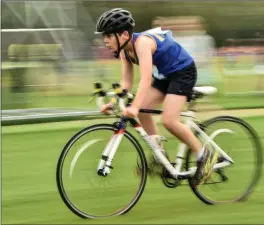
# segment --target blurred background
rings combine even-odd
[[[105,89],[110,89],[112,82],[120,82],[121,63],[104,47],[102,37],[94,35],[95,25],[99,16],[108,9],[121,7],[131,11],[136,21],[135,33],[157,27],[172,30],[175,39],[187,49],[195,59],[199,72],[197,86],[210,85],[217,87],[219,91],[214,95],[198,100],[199,120],[221,115],[231,115],[243,117],[257,132],[262,142],[264,135],[263,123],[264,104],[264,1],[258,0],[239,1],[197,0],[152,1],[146,0],[118,1],[45,0],[34,1],[14,0],[1,0],[1,72],[2,154],[2,220],[4,224],[40,224],[123,223],[155,223],[160,224],[173,223],[186,224],[264,223],[263,214],[260,209],[264,201],[264,182],[263,178],[248,202],[209,207],[198,200],[186,185],[171,189],[166,188],[159,179],[150,178],[142,198],[132,211],[125,216],[112,219],[93,221],[82,220],[69,211],[59,196],[56,184],[56,169],[58,157],[67,141],[79,130],[96,123],[112,123],[114,118],[99,117],[95,101],[90,102],[94,82],[102,82]],[[238,136],[225,144],[237,153],[235,160],[242,160],[241,167],[235,167],[233,186],[228,186],[227,193],[238,192],[240,184],[244,182],[246,174],[254,164],[251,158],[239,153],[255,153],[246,147],[244,137]],[[169,155],[175,155],[178,141],[157,121],[161,134],[168,138],[167,148]],[[114,201],[122,198],[122,193],[117,188],[112,196]],[[140,77],[139,70],[135,67],[135,78],[134,93]],[[85,195],[80,195],[80,199],[85,200]],[[136,162],[129,160],[133,166]],[[92,199],[88,204],[93,205]],[[95,193],[97,188],[93,186]]]
[[[218,94],[214,98],[214,102],[210,107],[231,108],[243,107],[251,108],[264,106],[263,96],[264,92],[264,20],[263,16],[264,2],[260,1],[245,1],[241,2],[233,1],[153,1],[137,1],[133,2],[127,1],[22,1],[9,0],[1,2],[2,6],[1,38],[2,42],[1,54],[2,62],[2,110],[39,108],[90,109],[96,109],[94,104],[87,104],[95,81],[102,81],[107,89],[114,82],[119,82],[121,69],[119,60],[114,59],[112,55],[103,45],[102,37],[94,35],[95,24],[99,16],[105,11],[114,7],[122,7],[131,11],[136,21],[135,33],[156,27],[171,29],[176,40],[184,46],[195,58],[199,73],[197,85],[213,85],[219,88]],[[138,68],[136,69],[135,85],[139,79]]]

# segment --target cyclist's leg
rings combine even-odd
[[[163,92],[163,89],[167,89],[168,85],[168,83],[164,82],[162,84],[162,88],[158,85],[156,84],[157,82],[155,78],[154,81],[152,85],[148,91],[147,96],[144,100],[142,106],[143,104],[142,108],[147,109],[155,109],[157,105],[162,103],[164,101],[165,95]],[[148,134],[152,140],[162,147],[162,144],[159,136],[159,132],[156,124],[151,114],[141,113],[139,113],[138,117],[142,126],[144,129]],[[151,154],[147,157],[148,159],[148,169],[149,175],[155,175],[161,173],[162,168],[158,166],[155,157]],[[135,174],[139,174],[139,168],[137,167],[135,171]],[[165,151],[164,154],[166,154]]]
[[[202,145],[189,128],[180,121],[180,114],[188,98],[191,94],[192,90],[195,85],[197,78],[197,71],[194,63],[180,71],[178,71],[170,76],[169,81],[170,79],[170,84],[169,84],[163,107],[163,115],[162,120],[165,127],[173,134],[183,142],[189,146],[194,153],[199,154],[202,148]]]
[[[164,102],[163,109],[163,113],[162,120],[164,125],[168,131],[175,135],[175,136],[191,148],[192,151],[197,154],[198,156],[202,148],[202,144],[189,128],[180,121],[180,114],[185,103],[186,103],[187,97],[182,95],[171,94],[167,94]]]
[[[196,82],[197,77],[197,73],[195,64],[194,63],[181,71],[175,72],[177,73],[171,75],[170,82],[163,106],[163,116],[162,118],[164,126],[173,134],[184,143],[196,154],[197,158],[197,166],[198,168],[195,175],[195,180],[199,181],[203,173],[203,169],[207,163],[210,156],[210,151],[206,148],[202,146],[202,144],[189,128],[180,121],[180,114],[182,110],[184,105],[188,99]]]
[[[197,168],[196,172],[194,176],[194,181],[196,185],[205,182],[210,176],[212,169],[212,163],[213,156],[209,149],[203,146],[199,140],[189,128],[185,124],[181,123],[180,118],[180,113],[186,101],[186,96],[171,94],[167,94],[164,103],[163,110],[164,110],[162,119],[163,123],[167,130],[173,134],[190,148],[196,156],[197,160]]]
[[[165,96],[166,95],[154,87],[151,87],[148,91],[147,96],[144,100],[142,105],[144,109],[155,109],[157,105],[162,103],[164,100]],[[156,125],[153,119],[151,114],[141,113],[139,113],[138,117],[142,126],[146,132],[150,135],[154,135],[158,134],[158,130]],[[152,84],[155,84],[155,80],[154,83]]]

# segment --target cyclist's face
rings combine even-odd
[[[118,51],[118,43],[115,35],[113,34],[105,34],[103,35],[105,46],[112,52]],[[119,41],[121,47],[129,38],[129,35],[127,31],[122,32],[124,33],[118,34],[117,33],[117,37]]]
[[[103,37],[105,45],[111,52],[114,52],[118,50],[118,46],[116,38],[114,34],[104,34]]]

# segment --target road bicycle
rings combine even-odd
[[[185,144],[181,143],[173,161],[169,160],[161,151],[161,147],[152,141],[150,137],[136,119],[122,116],[122,109],[130,105],[134,96],[126,90],[122,90],[119,84],[113,83],[111,90],[105,91],[100,83],[95,83],[95,95],[98,107],[102,106],[106,98],[111,98],[114,105],[113,111],[118,119],[110,123],[96,124],[85,128],[73,135],[64,147],[59,157],[56,176],[58,190],[63,201],[72,212],[82,218],[99,218],[122,215],[130,211],[137,203],[144,191],[148,175],[148,162],[142,146],[146,145],[151,151],[158,163],[163,169],[159,176],[166,187],[175,188],[186,184],[190,186],[194,194],[203,202],[210,205],[242,201],[246,200],[252,192],[260,177],[262,165],[262,148],[256,131],[246,122],[239,118],[231,116],[218,116],[202,122],[195,117],[195,104],[199,98],[213,94],[218,90],[214,87],[208,86],[193,88],[191,99],[186,110],[181,113],[184,124],[190,128],[203,144],[209,146],[211,151],[215,151],[218,155],[217,161],[213,166],[213,171],[209,179],[203,184],[196,186],[193,177],[196,170],[196,160],[190,150]],[[162,114],[161,110],[140,109],[140,113]],[[165,150],[172,149],[177,150],[174,143]],[[128,131],[128,124],[133,128],[132,132]],[[135,168],[140,173],[135,175]],[[177,139],[173,137],[168,143]],[[139,137],[135,138],[136,132]]]

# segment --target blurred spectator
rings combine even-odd
[[[255,39],[226,39],[226,46],[219,49],[218,51],[218,55],[223,57],[224,61],[224,66],[227,72],[232,72],[231,69],[236,71],[237,74],[239,69],[248,70],[252,70],[253,73],[264,74],[264,38],[259,38]]]

